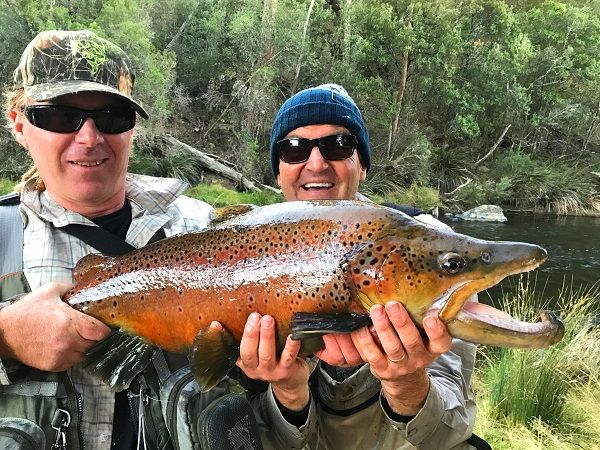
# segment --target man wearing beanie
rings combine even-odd
[[[399,301],[373,306],[370,312],[374,331],[365,328],[348,335],[325,335],[326,348],[316,354],[320,360],[305,361],[298,357],[292,365],[287,357],[278,360],[274,352],[272,318],[258,316],[248,323],[241,345],[241,359],[247,367],[242,367],[248,376],[271,383],[267,396],[253,402],[260,415],[270,410],[269,421],[286,423],[297,432],[291,441],[276,430],[262,430],[263,442],[267,448],[370,449],[455,449],[488,448],[485,442],[479,448],[476,436],[472,436],[476,407],[470,384],[475,358],[475,346],[450,337],[441,321],[434,317],[426,319],[424,326],[427,337],[423,338]],[[287,201],[321,199],[369,200],[358,192],[359,183],[364,180],[371,165],[371,154],[367,129],[360,110],[344,88],[335,84],[326,84],[301,91],[285,101],[275,116],[270,141],[270,157],[273,172]],[[297,355],[300,345],[288,342],[283,354]],[[416,218],[440,226],[446,226],[430,216],[422,214]],[[277,406],[279,414],[273,415],[272,404]]]

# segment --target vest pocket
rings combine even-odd
[[[80,417],[80,410],[77,397],[65,373],[41,372],[24,366],[18,373],[19,379],[11,377],[13,384],[0,386],[0,449],[13,449],[24,450],[33,449],[40,450],[48,448],[57,441],[57,437],[61,438],[63,435],[57,436],[57,430],[53,428],[55,424],[57,411],[63,410],[69,414],[71,419],[70,424],[62,426],[68,450],[81,450],[81,438],[79,429]]]
[[[12,418],[0,418],[0,448],[8,450],[37,450],[46,448],[46,442],[43,430],[36,424],[26,419],[20,418]]]

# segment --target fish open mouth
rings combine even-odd
[[[528,271],[537,268],[542,261],[535,261],[530,264],[499,277],[464,282],[435,302],[426,314],[436,314],[446,325],[451,335],[473,343],[518,348],[544,348],[559,342],[564,334],[564,325],[560,319],[554,312],[545,310],[541,311],[536,322],[525,322],[514,318],[507,313],[491,306],[473,301],[467,301],[473,295],[495,285],[507,276]]]

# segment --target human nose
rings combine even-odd
[[[104,137],[102,133],[98,130],[92,118],[88,117],[84,122],[82,126],[77,132],[76,138],[76,142],[91,147],[95,146],[104,141]]]
[[[323,157],[320,150],[316,144],[312,149],[308,159],[305,166],[306,167],[315,172],[323,170],[327,167],[327,161]]]

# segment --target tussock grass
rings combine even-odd
[[[488,440],[494,449],[555,449],[600,448],[600,332],[598,314],[600,307],[600,284],[590,288],[577,290],[565,286],[559,295],[558,303],[565,325],[565,335],[562,341],[549,349],[537,350],[528,350],[485,348],[481,351],[481,363],[476,375],[475,388],[478,394],[480,408],[475,430]],[[535,320],[534,312],[544,307],[544,300],[523,281],[519,286],[516,293],[503,298],[501,308],[513,316],[529,321]]]

